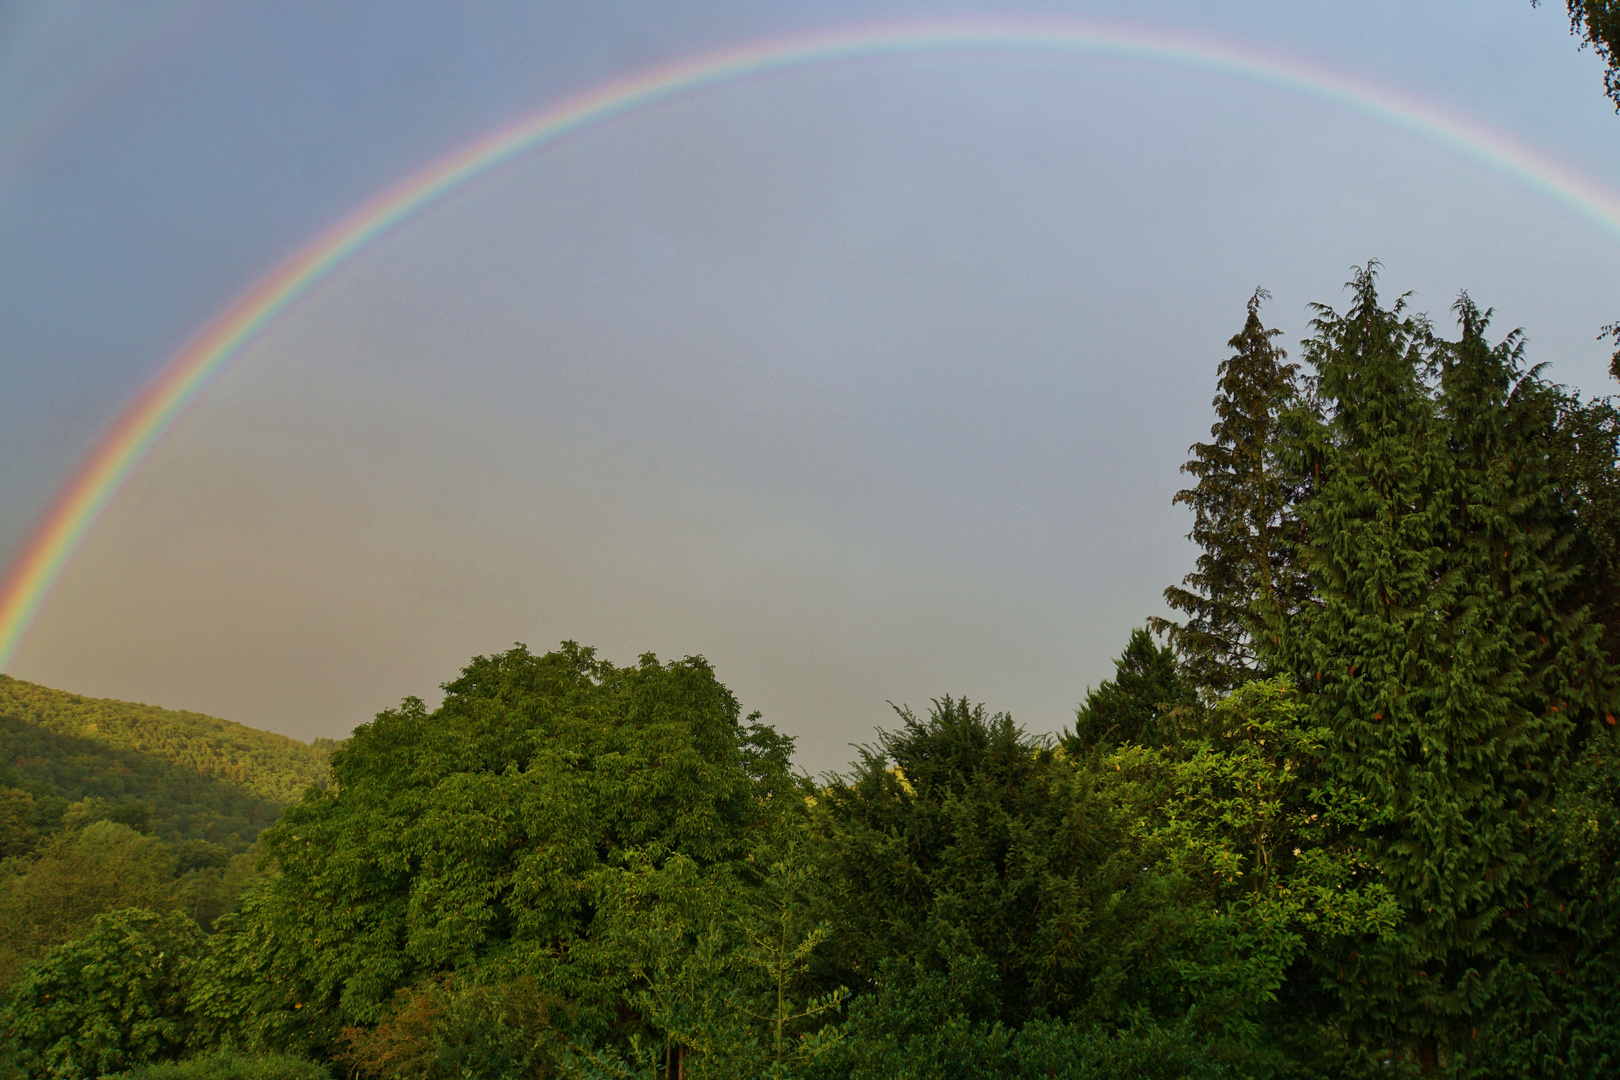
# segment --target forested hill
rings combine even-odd
[[[152,832],[173,839],[205,839],[234,850],[246,845],[309,785],[326,783],[329,739],[313,745],[202,714],[72,694],[0,675],[0,786],[29,793],[36,804],[33,814],[48,829],[52,808],[93,797],[140,817],[148,812]]]

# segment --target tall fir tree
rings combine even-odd
[[[1557,434],[1553,450],[1553,466],[1565,505],[1574,520],[1575,560],[1582,568],[1584,590],[1596,605],[1605,627],[1605,650],[1612,665],[1620,661],[1620,411],[1610,397],[1583,401],[1573,394],[1561,399]]]
[[[1559,419],[1566,395],[1523,366],[1523,341],[1517,330],[1493,347],[1485,336],[1490,316],[1464,294],[1454,306],[1462,336],[1442,348],[1439,404],[1456,477],[1449,499],[1448,567],[1459,579],[1459,594],[1448,625],[1451,653],[1445,684],[1453,740],[1438,763],[1455,777],[1461,823],[1445,842],[1457,888],[1443,919],[1434,919],[1428,945],[1449,952],[1447,969],[1457,983],[1451,1004],[1458,1017],[1483,1021],[1488,1039],[1508,1016],[1516,1026],[1541,1002],[1572,941],[1569,915],[1581,878],[1555,816],[1579,778],[1568,769],[1578,742],[1604,723],[1614,679],[1603,646],[1599,608],[1586,586],[1579,530],[1556,469]],[[1475,1060],[1498,1056],[1474,1045]],[[1471,1022],[1466,1043],[1476,1039]]]
[[[1404,298],[1388,310],[1378,304],[1375,266],[1359,270],[1352,284],[1355,301],[1344,316],[1320,304],[1305,351],[1328,411],[1316,443],[1325,450],[1320,487],[1302,509],[1309,538],[1301,553],[1316,585],[1317,601],[1303,610],[1280,645],[1309,693],[1314,722],[1329,730],[1327,795],[1347,829],[1347,841],[1378,867],[1412,920],[1421,922],[1433,905],[1420,887],[1435,853],[1429,844],[1419,850],[1407,833],[1429,803],[1449,821],[1454,800],[1417,776],[1434,740],[1427,729],[1443,648],[1437,634],[1457,581],[1442,577],[1444,516],[1436,493],[1446,485],[1447,457],[1423,376],[1430,363],[1428,325],[1406,312]],[[1416,1010],[1406,994],[1408,984],[1427,978],[1427,969],[1410,950],[1410,931],[1394,943],[1350,942],[1332,962],[1348,1011],[1347,1033],[1353,1045],[1376,1045],[1404,1036]]]
[[[1298,368],[1275,341],[1281,332],[1264,326],[1259,309],[1269,294],[1258,288],[1249,300],[1244,328],[1227,342],[1233,353],[1219,365],[1212,442],[1194,444],[1182,471],[1196,478],[1196,485],[1178,492],[1173,501],[1188,505],[1196,516],[1189,537],[1203,549],[1193,572],[1164,592],[1169,606],[1186,614],[1185,623],[1156,617],[1148,624],[1168,637],[1194,685],[1218,695],[1266,672],[1257,640],[1303,602],[1303,578],[1291,553],[1298,526],[1292,514],[1302,484],[1281,451],[1280,431],[1283,417],[1298,399]]]
[[[1463,333],[1458,343],[1437,342],[1425,320],[1379,302],[1374,263],[1352,281],[1355,301],[1345,315],[1320,306],[1306,350],[1328,411],[1316,441],[1324,467],[1319,487],[1301,509],[1310,540],[1302,552],[1316,593],[1278,649],[1308,690],[1313,721],[1330,730],[1325,786],[1349,847],[1370,860],[1403,906],[1403,926],[1379,940],[1345,940],[1326,962],[1346,1004],[1345,1030],[1353,1045],[1428,1068],[1467,1060],[1477,1032],[1513,988],[1535,983],[1538,942],[1547,943],[1561,912],[1549,818],[1573,729],[1602,710],[1609,684],[1598,625],[1578,591],[1550,461],[1557,395],[1532,372],[1525,373],[1517,334],[1493,348],[1483,336],[1488,320],[1465,296],[1456,307]]]

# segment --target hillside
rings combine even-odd
[[[117,805],[145,804],[151,811],[150,826],[156,834],[172,839],[205,839],[234,850],[246,845],[309,785],[326,783],[329,740],[313,745],[210,716],[121,701],[84,697],[0,675],[0,786],[28,791],[39,805],[39,814],[49,816],[49,807],[92,797]]]

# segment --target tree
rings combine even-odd
[[[56,947],[26,971],[4,1014],[4,1025],[14,1048],[15,1062],[24,1075],[55,1080],[85,1080],[149,1063],[178,1060],[188,1046],[191,1028],[188,1007],[192,976],[203,946],[201,932],[193,921],[180,914],[127,909],[96,916],[85,935]]]
[[[630,1006],[623,957],[601,942],[598,916],[624,878],[612,872],[648,850],[707,869],[741,864],[784,814],[803,813],[804,804],[787,769],[791,742],[748,718],[701,657],[662,665],[651,655],[624,669],[597,659],[592,651],[567,642],[556,652],[537,657],[522,647],[471,662],[432,713],[414,699],[361,727],[333,757],[334,788],[309,791],[262,840],[279,869],[217,923],[214,967],[197,1003],[201,1011],[252,1039],[277,1048],[334,1047],[343,1028],[375,1024],[387,1013],[396,991],[448,973],[490,968],[507,978],[530,977],[543,995],[568,1002],[571,1036],[590,1043],[650,1031]]]
[[[1556,407],[1552,390],[1523,370],[1517,334],[1493,347],[1483,337],[1489,319],[1465,297],[1457,304],[1462,339],[1439,343],[1425,320],[1379,303],[1374,264],[1353,280],[1354,303],[1344,315],[1320,306],[1307,349],[1325,405],[1323,479],[1301,511],[1310,538],[1303,551],[1318,601],[1303,608],[1281,646],[1307,695],[1312,725],[1328,729],[1324,791],[1349,848],[1369,861],[1403,908],[1401,926],[1390,936],[1344,938],[1326,960],[1346,1002],[1346,1029],[1361,1049],[1424,1065],[1467,1060],[1475,1032],[1559,918],[1552,811],[1573,731],[1600,720],[1614,684],[1599,646],[1601,630],[1578,589],[1564,513],[1550,468]]]
[[[1620,664],[1620,412],[1608,397],[1584,402],[1572,395],[1561,399],[1551,464],[1562,502],[1574,522],[1574,547],[1569,557],[1580,568],[1582,592],[1591,600],[1604,627],[1604,647],[1612,665]]]
[[[958,955],[894,957],[883,964],[870,991],[852,1001],[849,1020],[841,1027],[845,1037],[808,1071],[817,1080],[890,1080],[897,1077],[962,1080],[1001,1080],[1048,1076],[1047,1070],[1021,1072],[1011,1052],[1015,1033],[997,1017],[1000,1010],[994,966],[982,956]]]
[[[1314,1029],[1330,1020],[1306,956],[1336,934],[1380,934],[1392,927],[1399,912],[1387,888],[1368,874],[1368,862],[1335,842],[1328,809],[1319,796],[1320,763],[1329,732],[1310,725],[1301,698],[1285,678],[1249,682],[1215,703],[1200,738],[1170,747],[1125,746],[1097,762],[1100,793],[1118,800],[1131,824],[1129,840],[1135,861],[1172,891],[1180,925],[1160,945],[1181,999],[1171,1017],[1246,1055],[1266,1055],[1282,1042],[1296,1042],[1306,1053],[1319,1053]],[[1119,957],[1130,964],[1139,958],[1134,948]]]
[[[1565,775],[1555,815],[1556,831],[1548,845],[1562,865],[1559,883],[1565,906],[1555,946],[1542,964],[1520,967],[1503,980],[1503,1004],[1481,1029],[1476,1057],[1495,1066],[1494,1074],[1504,1077],[1594,1077],[1612,1075],[1620,1063],[1620,1002],[1613,990],[1620,981],[1620,761],[1612,734],[1603,731],[1587,741]]]
[[[1190,506],[1196,518],[1189,536],[1202,550],[1193,572],[1164,592],[1169,605],[1189,616],[1184,624],[1157,617],[1148,621],[1151,628],[1166,633],[1195,685],[1217,695],[1263,673],[1262,655],[1255,644],[1268,628],[1282,622],[1302,603],[1303,579],[1291,554],[1298,530],[1292,514],[1301,485],[1286,461],[1280,436],[1285,415],[1298,399],[1297,369],[1274,340],[1281,332],[1263,326],[1259,306],[1270,294],[1258,288],[1249,300],[1244,328],[1227,343],[1234,353],[1219,364],[1213,441],[1190,446],[1192,457],[1181,470],[1197,479],[1195,486],[1178,492],[1172,501]]]
[[[119,1074],[118,1080],[332,1080],[331,1073],[323,1066],[312,1061],[280,1055],[247,1055],[227,1050],[202,1056],[141,1067]]]
[[[389,1009],[375,1026],[352,1026],[342,1033],[346,1047],[336,1057],[357,1074],[381,1080],[459,1080],[470,1075],[498,1076],[506,1080],[550,1080],[557,1075],[552,1014],[556,1005],[527,977],[505,978],[484,973],[433,976],[398,992]]]
[[[908,985],[928,973],[977,970],[981,961],[995,983],[987,1017],[1014,1027],[1039,1014],[1066,1015],[1083,1005],[1091,991],[1097,939],[1107,931],[1110,900],[1131,886],[1139,866],[1121,841],[1125,830],[1111,806],[1091,797],[1090,780],[1071,758],[1026,735],[1008,716],[948,695],[935,701],[925,717],[902,707],[897,731],[881,731],[848,777],[835,775],[816,794],[812,819],[825,890],[823,915],[839,932],[827,944],[826,982],[864,992],[909,993]]]
[[[1330,731],[1326,765],[1334,809],[1349,831],[1351,846],[1364,851],[1402,903],[1408,919],[1420,926],[1435,915],[1434,891],[1451,892],[1456,882],[1432,880],[1436,862],[1448,857],[1439,847],[1463,821],[1447,778],[1425,767],[1432,754],[1455,743],[1434,707],[1442,696],[1436,683],[1449,644],[1436,636],[1461,585],[1456,574],[1443,575],[1449,457],[1423,378],[1432,363],[1429,326],[1406,312],[1404,297],[1388,310],[1378,303],[1375,265],[1355,275],[1353,304],[1345,315],[1319,304],[1306,350],[1329,414],[1317,443],[1327,446],[1321,484],[1301,511],[1310,537],[1303,551],[1320,600],[1302,610],[1283,646],[1309,695],[1312,724]],[[1353,1041],[1377,1048],[1414,1035],[1428,1040],[1451,1033],[1452,1011],[1409,1000],[1426,983],[1438,959],[1365,941],[1341,947],[1330,968],[1343,989]],[[1446,835],[1407,836],[1414,825],[1427,834],[1432,812]],[[1419,1030],[1428,1014],[1442,1030]]]
[[[1606,92],[1620,112],[1620,5],[1610,0],[1565,0],[1572,33],[1582,39],[1582,48],[1590,45],[1607,66],[1604,78]],[[1532,0],[1532,6],[1539,6],[1540,0]]]
[[[102,815],[168,839],[201,838],[239,852],[311,783],[326,783],[326,753],[288,738],[206,716],[65,693],[0,675],[0,784],[31,791],[40,810],[49,802],[99,801]],[[55,818],[37,824],[55,826]]]
[[[1197,706],[1196,693],[1184,681],[1172,649],[1156,645],[1145,629],[1135,629],[1115,666],[1115,677],[1088,691],[1085,702],[1077,709],[1075,728],[1062,738],[1065,750],[1074,754],[1096,747],[1113,747],[1125,743],[1158,743],[1174,738],[1178,723],[1175,713],[1191,711]]]
[[[32,820],[35,808],[35,800],[31,792],[14,788],[0,787],[0,859],[23,855],[32,851],[38,838],[38,831]]]
[[[746,866],[702,868],[687,858],[659,859],[644,851],[617,875],[625,879],[612,893],[616,902],[598,912],[603,928],[598,939],[634,976],[630,1000],[663,1039],[632,1040],[629,1049],[572,1045],[561,1060],[572,1075],[623,1080],[655,1074],[703,1080],[794,1077],[839,1044],[839,1029],[829,1024],[849,993],[842,986],[817,994],[810,968],[833,931],[827,922],[813,922],[807,898],[814,872],[790,842],[784,851],[762,846]]]
[[[222,915],[239,910],[243,897],[259,879],[272,872],[261,846],[257,842],[246,851],[230,857],[223,867],[209,866],[195,867],[182,875],[176,883],[176,909],[186,911],[206,932],[211,932],[217,919]]]
[[[97,819],[81,829],[70,828],[52,838],[33,860],[16,864],[20,872],[0,879],[0,986],[13,980],[23,965],[43,955],[48,950],[83,933],[97,915],[116,909],[130,907],[164,910],[173,904],[175,885],[172,876],[174,861],[171,851],[160,839],[140,834],[125,824]]]

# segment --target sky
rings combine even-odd
[[[1256,286],[1273,293],[1264,314],[1296,352],[1314,302],[1342,304],[1351,266],[1380,259],[1384,290],[1441,319],[1464,288],[1557,379],[1593,396],[1610,392],[1598,327],[1620,316],[1620,232],[1447,144],[1299,90],[1177,64],[1052,50],[909,51],[804,64],[667,98],[584,127],[454,191],[362,247],[250,340],[140,462],[65,565],[5,673],[81,693],[205,712],[302,738],[341,735],[410,694],[431,701],[472,655],[578,639],[614,661],[704,655],[745,705],[798,739],[802,766],[840,768],[901,705],[966,694],[1038,733],[1057,731],[1193,560],[1178,468],[1210,425],[1215,370]],[[1620,198],[1620,118],[1602,92],[1601,64],[1570,37],[1561,5],[1495,0],[1090,3],[652,2],[444,4],[57,0],[0,7],[0,566],[17,560],[56,494],[142,387],[254,284],[370,198],[482,137],[592,88],[715,51],[919,18],[1085,22],[1266,54],[1381,88],[1494,134]]]

